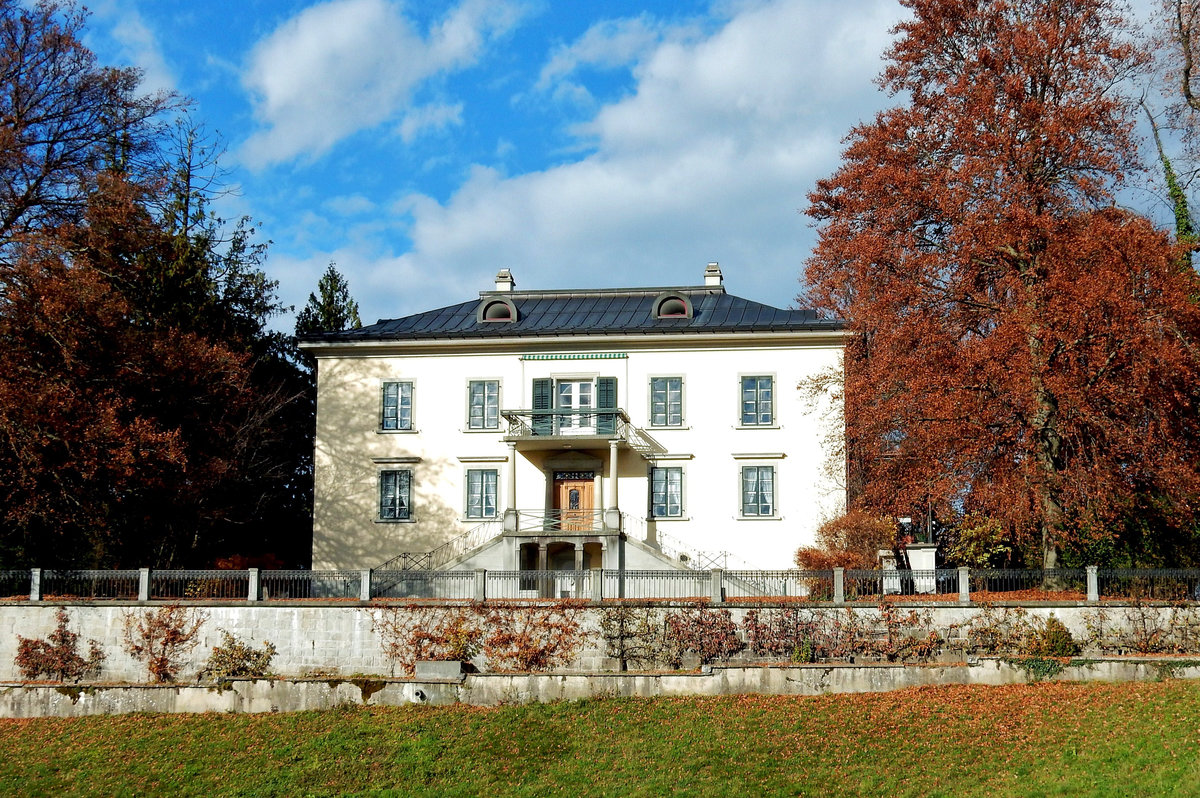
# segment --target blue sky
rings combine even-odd
[[[347,276],[366,323],[469,299],[490,286],[498,268],[510,268],[521,289],[697,284],[707,261],[720,261],[730,292],[779,306],[794,304],[800,271],[815,237],[802,211],[816,180],[835,171],[843,135],[888,102],[873,82],[901,7],[891,0],[777,0],[651,3],[517,0],[295,2],[264,0],[100,0],[92,2],[87,41],[104,63],[140,66],[148,88],[169,88],[196,99],[194,116],[226,139],[228,181],[237,191],[215,207],[225,219],[250,214],[272,244],[266,267],[286,303],[300,307],[330,260]]]

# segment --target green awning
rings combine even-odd
[[[622,353],[611,352],[607,353],[577,353],[555,354],[525,354],[520,356],[520,360],[533,361],[589,360],[625,359],[628,357],[627,353]]]

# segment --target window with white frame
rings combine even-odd
[[[775,515],[775,466],[742,466],[741,471],[741,515],[745,517],[767,517]]]
[[[380,520],[411,520],[411,496],[412,474],[411,470],[387,470],[380,472],[380,492],[379,515]]]
[[[466,517],[472,519],[483,519],[497,517],[497,497],[498,471],[494,469],[469,469],[467,473],[466,508]]]
[[[474,430],[493,430],[499,428],[499,382],[495,380],[474,380],[469,382],[468,391],[468,428]]]
[[[651,517],[656,518],[678,518],[683,516],[683,469],[679,467],[654,467],[651,472]]]
[[[384,382],[383,387],[381,422],[381,429],[386,431],[407,430],[412,430],[412,406],[413,384],[409,382]]]
[[[749,376],[741,378],[741,425],[746,426],[769,426],[774,424],[773,399],[773,376]]]
[[[650,382],[650,425],[655,427],[682,426],[683,422],[682,409],[682,392],[683,382],[682,377],[653,377]]]

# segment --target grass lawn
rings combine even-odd
[[[759,696],[687,699],[625,699],[493,708],[448,707],[360,708],[282,715],[141,715],[77,719],[0,720],[0,792],[4,795],[325,795],[350,793],[441,796],[758,795],[980,796],[991,795],[1200,795],[1200,682],[1169,681],[1158,683],[924,688],[885,694],[804,698]]]

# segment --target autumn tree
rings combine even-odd
[[[981,512],[1032,538],[1047,569],[1057,567],[1061,550],[1113,537],[1113,523],[1143,496],[1154,495],[1175,519],[1189,518],[1200,479],[1200,435],[1193,399],[1200,394],[1198,284],[1167,236],[1144,219],[1111,206],[1115,190],[1138,155],[1131,135],[1134,107],[1114,90],[1143,57],[1124,37],[1123,22],[1108,0],[903,0],[913,19],[900,24],[880,84],[907,101],[850,132],[842,166],[812,193],[809,213],[820,225],[819,242],[806,267],[807,300],[848,321],[844,391],[847,443],[857,506],[901,516],[931,501],[945,516],[958,509]]]
[[[30,9],[0,0],[0,46],[21,51],[0,54],[0,60],[21,65],[0,76],[0,93],[61,122],[34,130],[31,115],[0,126],[0,213],[11,221],[0,229],[0,562],[6,565],[204,565],[221,555],[275,552],[296,566],[308,561],[310,484],[303,438],[305,380],[290,337],[269,328],[270,320],[284,311],[261,267],[265,252],[248,223],[227,225],[207,212],[209,151],[190,126],[168,127],[151,113],[168,107],[161,99],[137,97],[137,73],[100,69],[80,40],[84,16],[73,7],[45,3]],[[70,130],[70,158],[53,142]],[[97,90],[109,79],[119,84],[111,93]]]
[[[166,93],[137,94],[138,71],[99,67],[93,53],[81,42],[87,13],[70,2],[60,3],[49,0],[28,4],[13,0],[0,0],[0,239],[0,253],[20,234],[79,219],[97,172],[119,163],[126,172],[136,169],[153,146],[156,116],[178,102]]]

